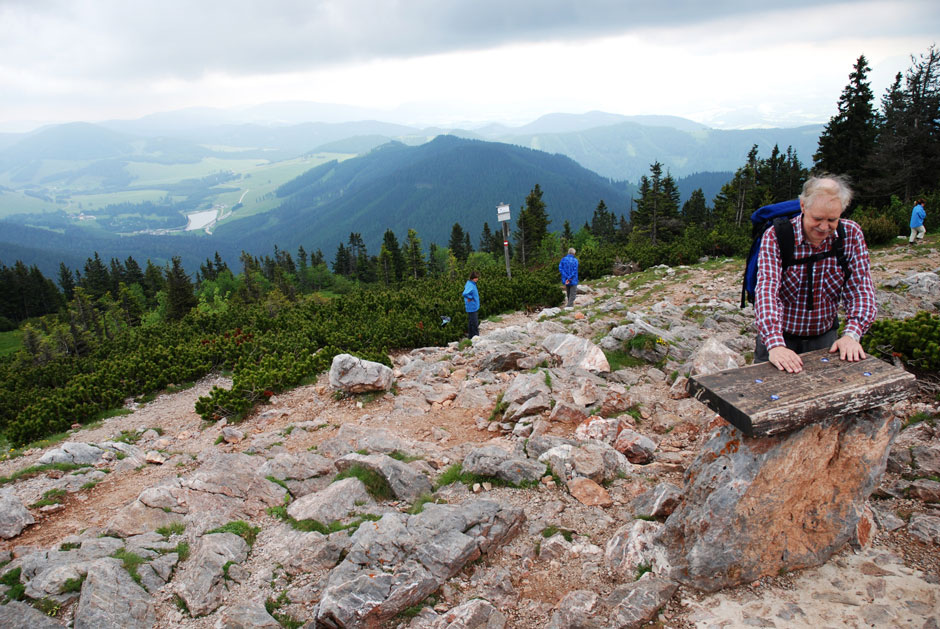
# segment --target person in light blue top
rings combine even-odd
[[[578,278],[578,271],[579,261],[575,256],[576,250],[570,247],[567,255],[562,258],[559,264],[559,271],[561,275],[561,280],[565,287],[567,300],[566,307],[573,307],[577,292]]]
[[[472,338],[479,335],[479,318],[480,298],[477,285],[479,275],[476,271],[472,271],[462,293],[465,303],[465,307],[468,317],[468,338]]]
[[[915,239],[922,240],[926,231],[924,224],[926,216],[925,207],[925,201],[919,198],[912,210],[910,222],[911,233],[909,239],[910,244],[914,243]]]

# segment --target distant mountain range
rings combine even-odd
[[[494,124],[467,129],[419,127],[372,120],[294,123],[308,111],[307,103],[222,114],[214,109],[163,113],[132,121],[53,125],[29,133],[0,133],[0,218],[21,212],[18,230],[0,229],[0,261],[8,264],[17,259],[56,266],[71,243],[83,250],[68,257],[84,259],[97,250],[105,257],[142,247],[136,257],[167,260],[168,248],[155,245],[161,238],[176,242],[188,269],[218,249],[226,257],[243,249],[259,255],[270,253],[274,245],[289,251],[302,244],[308,250],[319,248],[329,257],[352,231],[361,233],[372,254],[386,228],[401,237],[413,226],[425,243],[445,246],[453,223],[459,222],[470,235],[475,247],[484,221],[496,229],[495,204],[509,202],[516,215],[529,191],[539,183],[556,230],[567,220],[576,228],[588,221],[601,198],[615,214],[628,214],[638,178],[657,160],[677,179],[684,200],[695,187],[702,187],[709,202],[737,168],[755,143],[763,156],[776,145],[784,150],[791,145],[804,163],[810,163],[822,125],[786,129],[716,130],[675,116],[619,116],[605,112],[548,115],[520,128]],[[184,214],[214,207],[234,208],[209,237],[127,237],[116,239],[71,223],[66,231],[72,237],[49,236],[44,247],[43,230],[35,227],[55,227],[55,220],[66,220],[85,204],[136,203],[142,199],[173,198]],[[67,218],[32,222],[21,217],[30,213],[55,211]],[[314,169],[291,186],[281,186],[309,163]],[[241,200],[249,193],[260,196],[249,211],[239,211]],[[225,186],[213,186],[210,175],[227,172]],[[324,118],[338,117],[338,111],[321,110]]]

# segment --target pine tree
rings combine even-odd
[[[871,164],[876,173],[873,192],[880,201],[886,202],[892,194],[910,202],[913,197],[935,188],[940,177],[940,52],[932,45],[927,53],[916,59],[912,57],[913,64],[904,78],[904,88],[900,72],[882,100],[882,120],[872,157]]]
[[[124,261],[125,275],[125,281],[128,286],[135,284],[143,286],[144,274],[140,266],[134,258],[130,256]],[[217,271],[221,270],[217,265],[216,269]]]
[[[609,211],[604,201],[601,199],[593,214],[591,224],[591,232],[599,241],[608,243],[613,242],[616,233],[615,218],[612,212]]]
[[[838,113],[831,118],[819,138],[817,151],[813,158],[817,170],[848,175],[855,183],[868,179],[866,165],[874,147],[878,128],[878,115],[873,105],[874,97],[867,79],[870,68],[864,55],[860,55],[849,76],[849,82],[844,89],[837,104]]]
[[[385,286],[389,286],[392,282],[396,281],[394,267],[391,255],[384,243],[380,247],[380,253],[377,262],[377,268],[378,276],[382,281]]]
[[[406,276],[406,267],[405,260],[398,241],[394,233],[388,228],[383,237],[383,245],[388,252],[391,259],[392,265],[394,272],[394,280],[399,282]]]
[[[527,258],[532,261],[543,239],[548,232],[549,220],[546,209],[546,205],[542,200],[543,193],[538,183],[533,188],[527,196],[525,205],[521,211],[518,221],[518,229],[515,233],[516,241],[516,250],[520,257],[523,265],[527,265]]]
[[[66,301],[71,301],[74,295],[74,289],[76,285],[72,271],[67,267],[64,263],[60,262],[59,269],[59,275],[58,279],[60,288],[63,292],[64,297]]]
[[[637,209],[630,215],[633,233],[646,233],[654,247],[661,241],[668,241],[680,230],[681,224],[678,212],[679,193],[675,181],[669,173],[663,176],[662,164],[657,161],[650,165],[650,176],[643,175],[640,184],[640,198],[637,202]]]
[[[710,218],[704,194],[702,189],[698,188],[692,192],[689,198],[682,207],[682,218],[686,225],[696,225],[707,229],[710,225]]]
[[[562,246],[565,251],[571,247],[573,242],[574,238],[569,221],[565,220],[563,225],[563,229],[561,239]]]
[[[153,307],[156,303],[156,297],[157,293],[165,288],[165,276],[162,269],[154,264],[149,258],[145,267],[143,287],[145,296],[149,307]]]
[[[338,246],[336,254],[332,265],[332,269],[335,274],[349,277],[351,269],[350,253],[342,242]]]
[[[458,222],[453,224],[449,241],[449,248],[459,262],[465,262],[470,252],[466,250],[466,234]]]
[[[406,241],[403,254],[405,259],[406,274],[411,278],[418,279],[426,275],[427,269],[425,259],[423,254],[421,241],[415,229],[409,229],[407,235]]]
[[[167,318],[171,320],[180,320],[198,303],[194,293],[193,285],[182,266],[180,256],[173,256],[172,265],[166,276],[167,298]]]
[[[100,258],[98,252],[94,252],[94,257],[86,259],[81,285],[88,293],[95,301],[109,291],[111,287],[110,276],[108,270]]]

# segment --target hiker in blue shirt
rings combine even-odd
[[[909,244],[913,244],[916,239],[922,240],[926,231],[924,224],[926,216],[925,207],[925,200],[919,199],[913,208],[910,221],[910,225],[911,233],[909,239]]]
[[[465,285],[462,295],[465,301],[465,307],[468,317],[468,338],[472,338],[479,335],[479,326],[478,313],[480,306],[480,299],[477,285],[477,281],[479,276],[476,271],[472,271]]]
[[[561,280],[565,287],[567,300],[566,307],[573,307],[575,298],[577,293],[579,260],[575,257],[576,250],[570,247],[567,255],[562,258],[559,264],[559,271],[561,275]]]

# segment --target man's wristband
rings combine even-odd
[[[860,342],[860,337],[856,332],[852,331],[846,330],[844,334],[844,335],[849,337],[856,341],[856,342]]]

